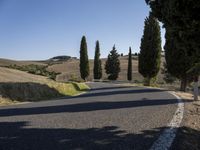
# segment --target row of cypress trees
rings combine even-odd
[[[152,81],[155,81],[158,73],[160,69],[161,59],[161,39],[160,26],[158,20],[154,17],[152,13],[150,13],[148,18],[145,19],[145,23],[143,36],[141,40],[140,52],[139,57],[139,62],[138,69],[140,74],[145,78],[145,82],[144,84],[148,86],[151,85]],[[105,66],[106,73],[108,74],[108,79],[111,80],[116,80],[118,77],[120,70],[120,65],[119,56],[120,56],[117,51],[115,45],[114,45],[108,56]],[[81,79],[86,80],[89,75],[89,62],[88,58],[87,49],[86,37],[84,36],[83,36],[81,41],[80,54],[80,67]],[[101,79],[102,77],[102,69],[100,55],[100,45],[98,40],[96,43],[95,51],[94,64],[93,72],[94,78],[95,79]],[[132,79],[132,52],[131,47],[129,48],[128,61],[127,76],[127,80],[131,81]]]
[[[108,79],[111,80],[116,80],[118,77],[120,70],[120,63],[119,56],[120,56],[117,51],[115,45],[114,45],[108,56],[107,60],[105,64],[105,68],[106,72],[108,75]],[[87,37],[83,36],[81,41],[80,50],[80,70],[81,78],[86,81],[90,71],[89,66],[89,61],[88,57],[87,46],[86,38]],[[98,79],[98,80],[102,78],[102,65],[100,57],[100,46],[99,41],[96,41],[95,54],[94,58],[94,62],[93,75],[94,79]],[[129,48],[129,56],[128,67],[127,78],[129,81],[132,80],[132,55],[131,48]]]

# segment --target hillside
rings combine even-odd
[[[57,76],[57,81],[79,80],[80,80],[79,65],[79,60],[74,58],[69,59],[60,61],[54,61],[51,59],[55,58],[54,60],[58,58],[62,58],[62,56],[56,56],[58,57],[53,57],[53,58],[46,61],[16,61],[5,59],[0,59],[0,66],[7,66],[16,64],[17,65],[27,65],[31,64],[42,65],[46,65],[48,66],[47,70],[49,71],[53,71],[61,74]],[[127,73],[128,57],[126,56],[122,56],[124,57],[120,57],[121,69],[118,80],[122,80],[126,81],[127,79]],[[133,72],[133,81],[137,82],[141,82],[143,81],[143,77],[138,73],[138,59],[136,55],[135,57],[134,55],[132,68]],[[88,79],[88,80],[92,80],[93,78],[93,60],[90,60],[90,75]],[[104,69],[106,58],[102,59],[103,77],[102,79],[105,80],[107,79],[107,76]],[[161,74],[158,75],[158,80],[159,82],[163,82],[163,75]],[[162,62],[164,62],[164,57],[162,57]],[[67,57],[63,57],[64,58],[69,58],[69,56]]]
[[[84,84],[80,83],[61,83],[54,81],[42,76],[34,75],[24,72],[16,70],[0,67],[0,104],[9,102],[22,101],[36,101],[62,97],[65,96],[70,96],[78,94],[89,88]]]
[[[60,81],[64,81],[76,79],[80,80],[79,65],[79,60],[69,60],[69,61],[58,64],[52,65],[48,67],[48,70],[51,71],[60,72],[61,74],[57,76],[57,80]],[[122,56],[124,57],[120,57],[120,60],[121,72],[120,72],[118,80],[122,80],[126,81],[127,79],[127,73],[128,61],[128,57],[126,56]],[[137,82],[141,82],[143,81],[143,77],[139,74],[138,69],[138,58],[135,56],[132,63],[133,63],[132,67],[133,73],[133,81]],[[93,78],[93,60],[90,60],[90,75],[88,79],[88,80],[92,80]],[[103,77],[102,79],[106,80],[107,78],[104,67],[105,65],[106,59],[102,59]],[[158,75],[158,80],[159,82],[163,82],[163,75],[161,74]],[[164,63],[164,58],[162,58],[162,63],[163,61]],[[163,63],[162,64],[163,67]]]
[[[16,65],[20,66],[25,65],[35,64],[36,65],[46,65],[46,64],[39,61],[20,61],[12,60],[8,59],[0,58],[0,66],[3,67],[3,66]]]

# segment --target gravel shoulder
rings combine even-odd
[[[199,150],[200,148],[200,101],[193,101],[193,95],[189,93],[177,92],[175,93],[179,96],[184,100],[190,101],[188,102],[190,103],[185,103],[185,108],[184,117],[181,126],[178,131],[176,138],[171,149],[172,150]]]

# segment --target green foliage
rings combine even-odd
[[[95,52],[94,63],[93,73],[94,75],[94,79],[101,79],[102,77],[102,70],[100,56],[100,48],[99,41],[97,41],[96,44]]]
[[[50,59],[52,61],[66,61],[72,58],[71,56],[66,56],[62,55],[64,56],[56,56]]]
[[[193,63],[192,56],[188,55],[189,53],[187,52],[186,43],[180,38],[178,32],[175,30],[171,30],[173,29],[169,28],[166,33],[166,42],[165,46],[166,54],[165,56],[167,64],[167,68],[170,74],[171,74],[177,78],[182,80],[186,78],[187,80],[187,71],[192,67]]]
[[[127,80],[131,81],[132,79],[132,55],[131,46],[129,49],[129,53],[128,57],[129,55],[128,62],[128,67],[127,76]]]
[[[160,69],[161,57],[161,42],[160,27],[158,22],[156,18],[155,19],[151,13],[150,14],[148,18],[146,18],[145,22],[144,33],[142,38],[141,41],[140,53],[139,58],[139,66],[138,64],[139,69],[139,73],[143,75],[143,77],[147,79],[148,81],[146,85],[150,85],[150,83],[151,79],[156,77]]]
[[[164,68],[162,68],[161,73],[164,74],[163,80],[167,83],[171,84],[175,82],[177,78],[171,75],[168,70],[167,67],[166,63],[164,63]]]
[[[120,56],[117,52],[116,47],[115,49],[115,45],[114,45],[112,50],[111,50],[109,55],[108,56],[105,66],[106,73],[108,74],[108,79],[111,80],[116,80],[118,77],[120,70],[120,65],[119,56]]]
[[[199,76],[200,74],[200,63],[196,63],[194,66],[187,71],[187,74],[190,74],[194,76]]]
[[[200,61],[200,49],[199,51],[200,43],[200,12],[199,14],[200,6],[200,1],[188,0],[155,0],[153,1],[149,0],[145,0],[150,6],[153,12],[154,16],[158,18],[163,24],[166,30],[166,43],[165,47],[167,67],[170,73],[177,78],[181,79],[181,90],[185,91],[186,89],[188,78],[190,78],[191,74],[187,74],[188,69],[189,69],[193,66]]]
[[[21,66],[17,66],[15,63],[15,65],[11,65],[7,67],[9,68],[16,69],[18,70],[27,72],[32,74],[45,76],[53,80],[56,80],[56,76],[61,73],[52,72],[48,71],[47,68],[48,66],[37,65],[33,64]]]
[[[76,74],[70,74],[70,76],[68,80],[69,81],[76,82],[80,82],[80,81],[77,76]]]
[[[81,78],[84,80],[86,80],[89,75],[89,62],[88,58],[87,45],[86,38],[87,37],[83,36],[81,41],[80,50],[80,63],[79,67],[80,65],[80,70]]]

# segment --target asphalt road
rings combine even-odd
[[[62,100],[39,102],[13,106],[4,107],[0,107],[0,150],[130,150],[148,150],[172,118],[177,106],[177,101],[175,97],[164,91],[153,89],[146,89],[139,87],[123,87],[118,85],[105,83],[88,83],[92,88],[89,93],[80,96],[62,99]]]

